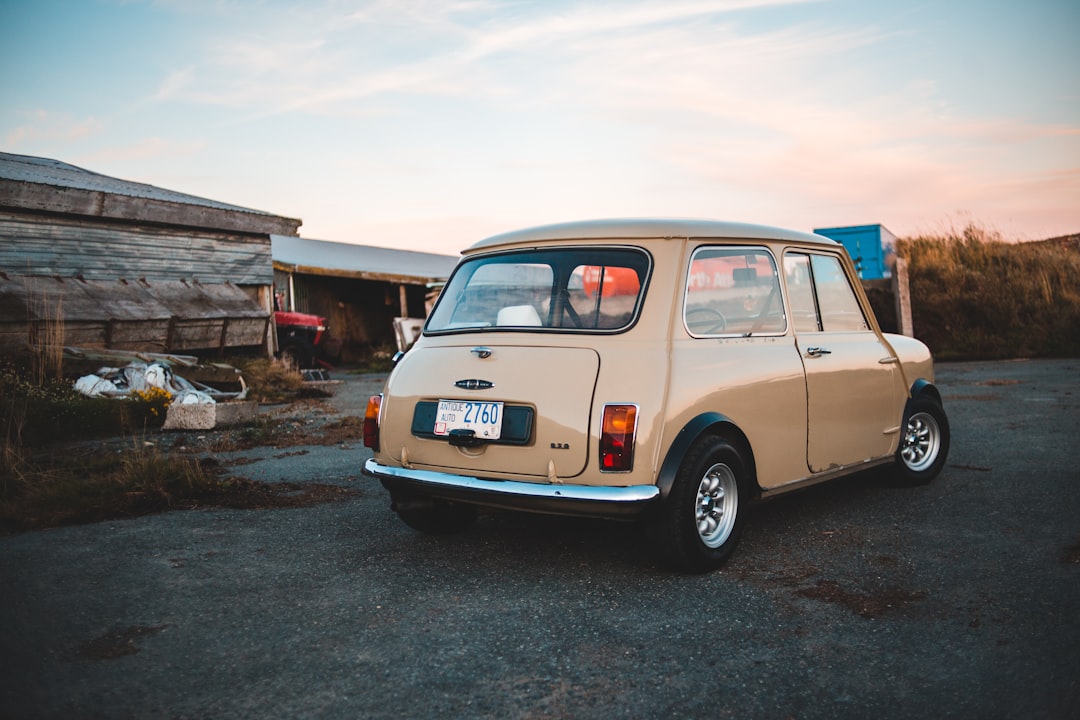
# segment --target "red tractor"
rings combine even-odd
[[[320,366],[329,367],[326,357],[335,353],[327,353],[328,323],[326,318],[311,314],[286,311],[275,311],[274,316],[277,330],[278,348],[281,356],[288,359],[301,369],[306,369]]]

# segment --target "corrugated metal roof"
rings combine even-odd
[[[410,279],[424,282],[446,280],[459,259],[454,256],[301,238],[292,236],[271,235],[272,258],[276,265],[299,272],[328,275],[366,277],[373,279],[401,280]]]
[[[0,152],[0,179],[100,192],[139,198],[156,200],[271,216],[271,213],[229,204],[157,187],[152,185],[119,179],[87,170],[58,160]]]
[[[302,221],[148,185],[107,176],[55,160],[0,152],[0,207],[20,211],[45,212],[56,215],[201,228],[260,235],[295,234]]]

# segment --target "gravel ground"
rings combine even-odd
[[[432,717],[551,718],[1077,718],[1080,714],[1080,500],[1074,451],[1080,431],[1080,360],[944,364],[938,375],[953,428],[953,448],[945,474],[926,488],[896,489],[871,472],[755,507],[742,544],[725,570],[702,576],[675,575],[655,567],[636,525],[509,514],[486,513],[469,533],[434,539],[414,533],[394,517],[383,489],[358,473],[366,453],[359,444],[262,449],[228,454],[235,472],[255,479],[338,483],[358,491],[343,502],[281,510],[193,510],[0,538],[0,713],[4,718],[427,718]],[[320,414],[359,412],[381,378],[349,376]]]
[[[259,447],[243,450],[215,453],[214,457],[231,466],[231,473],[262,482],[295,481],[312,481],[333,484],[356,484],[360,477],[361,455],[365,458],[370,456],[359,441],[334,443],[328,446],[304,444],[292,447],[286,445]],[[319,429],[328,422],[348,416],[363,418],[369,396],[381,392],[386,374],[367,374],[359,375],[336,373],[332,384],[327,387],[328,397],[298,403],[264,406],[259,410],[263,418],[292,424],[298,433],[319,435]],[[193,447],[198,448],[201,443],[188,432]]]

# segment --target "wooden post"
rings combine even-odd
[[[914,337],[911,307],[907,260],[897,256],[893,274],[893,290],[896,312],[898,333],[906,336]]]
[[[401,317],[409,317],[407,298],[407,287],[404,283],[399,286],[399,295],[400,301]]]
[[[230,321],[230,317],[225,317],[223,320],[220,336],[219,345],[219,350],[218,355],[223,357],[227,344],[228,332]]]
[[[264,337],[263,345],[269,357],[273,357],[279,349],[277,341],[275,316],[274,313],[274,301],[275,289],[274,285],[264,285],[259,287],[259,296],[258,301],[261,307],[267,311],[268,315],[263,335]]]

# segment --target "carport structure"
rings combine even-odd
[[[277,235],[273,235],[272,242],[275,292],[280,308],[319,315],[328,319],[330,333],[341,346],[341,357],[346,363],[366,358],[373,349],[395,346],[394,322],[397,317],[423,319],[458,259],[454,256]]]

